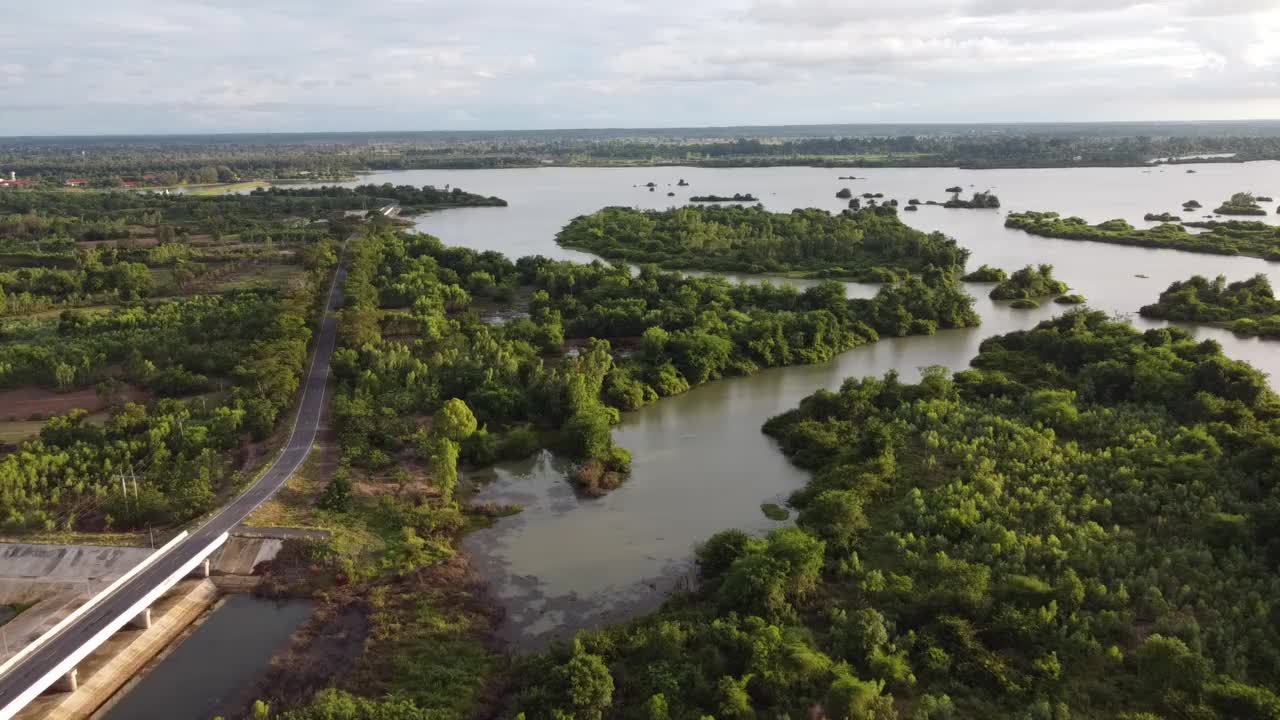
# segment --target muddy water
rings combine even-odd
[[[760,432],[761,423],[820,387],[835,388],[848,376],[879,375],[893,369],[913,381],[927,365],[964,369],[985,337],[1031,326],[1064,310],[1053,304],[1028,312],[986,299],[987,285],[970,285],[983,326],[931,336],[888,340],[848,352],[824,365],[773,369],[754,376],[713,383],[624,416],[615,439],[634,453],[634,475],[624,487],[601,499],[577,499],[564,478],[564,469],[549,455],[496,468],[496,478],[482,488],[479,499],[523,503],[525,511],[468,536],[465,547],[508,611],[503,633],[520,647],[535,647],[576,630],[650,609],[687,576],[692,548],[713,532],[730,526],[759,531],[775,525],[761,515],[760,503],[782,499],[805,480]],[[501,251],[514,258],[529,253],[584,261],[591,256],[557,247],[553,236],[570,218],[609,205],[664,207],[682,202],[690,194],[752,192],[774,211],[813,206],[837,211],[846,205],[833,196],[842,187],[898,199],[945,200],[947,187],[995,191],[1005,206],[1000,211],[950,210],[928,205],[901,217],[918,229],[948,233],[973,251],[970,268],[986,262],[1010,270],[1045,261],[1096,309],[1131,317],[1139,327],[1158,325],[1132,315],[1171,282],[1198,273],[1239,279],[1265,271],[1280,288],[1280,266],[1257,260],[1039,238],[1002,227],[1006,210],[1053,210],[1098,222],[1119,216],[1141,227],[1144,213],[1179,212],[1182,202],[1196,198],[1209,209],[1241,189],[1275,197],[1280,194],[1280,162],[1233,165],[1155,168],[966,171],[951,169],[832,170],[809,168],[717,169],[679,168],[414,171],[379,174],[361,181],[449,185],[506,198],[510,207],[452,210],[419,218],[418,227],[456,245]],[[1196,335],[1219,340],[1231,356],[1248,361],[1276,377],[1280,368],[1280,343],[1239,339],[1220,329],[1194,328]],[[875,288],[852,285],[849,294],[866,295]],[[654,193],[640,186],[650,181],[659,183]],[[850,173],[863,179],[838,181]],[[675,187],[681,177],[691,186]]]
[[[102,720],[207,720],[220,712],[235,711],[226,704],[243,701],[242,696],[268,667],[272,656],[286,646],[292,634],[312,612],[314,604],[304,601],[277,602],[244,595],[230,595],[166,657],[102,716]]]

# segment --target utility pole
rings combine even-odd
[[[151,548],[154,550],[155,549],[154,538],[154,533],[151,525],[148,523],[148,532],[149,532]]]
[[[138,488],[136,476],[132,467],[130,465],[129,472],[133,482],[135,504],[141,505],[138,496]]]

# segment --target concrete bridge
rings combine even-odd
[[[341,302],[341,284],[346,272],[340,261],[329,291],[328,300],[303,386],[301,400],[285,448],[257,481],[244,493],[196,530],[180,534],[96,595],[53,628],[0,665],[0,720],[9,720],[36,697],[49,689],[74,691],[78,685],[77,664],[105,642],[113,634],[130,623],[150,625],[150,607],[176,583],[194,573],[208,575],[210,556],[227,541],[228,533],[282,486],[307,458],[319,427],[337,329],[335,311]]]

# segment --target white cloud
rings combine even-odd
[[[73,7],[15,4],[0,27],[0,84],[8,93],[0,109],[0,132],[367,129],[844,122],[883,120],[988,120],[1280,116],[1280,0],[1061,0],[1052,4],[1025,0],[707,0],[565,0],[554,4],[521,0],[395,0],[367,5],[329,0],[189,0],[72,1]]]

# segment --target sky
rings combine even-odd
[[[833,123],[1251,119],[1280,118],[1280,0],[1168,0],[1151,4],[1115,0],[516,0],[163,0],[72,0],[53,2],[7,1],[0,22],[0,135],[656,127]]]

